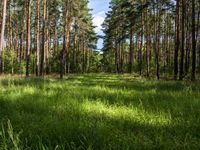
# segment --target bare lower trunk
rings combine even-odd
[[[30,76],[29,75],[29,66],[30,60],[31,46],[31,0],[29,0],[27,3],[27,43],[26,58],[26,77]]]
[[[66,0],[65,4],[64,17],[65,21],[64,22],[64,41],[63,45],[64,43],[63,51],[61,55],[62,55],[61,58],[61,64],[60,77],[62,80],[64,73],[65,67],[66,63],[67,65],[69,60],[67,60],[69,55],[69,37],[71,22],[71,2],[70,0]]]
[[[36,58],[36,76],[39,76],[39,66],[40,58],[39,60],[40,55],[39,57],[40,53],[40,0],[37,0],[37,43]]]
[[[178,17],[180,17],[179,12],[180,14],[179,6],[180,8],[180,2],[181,1],[177,0],[177,2],[176,6],[177,4],[176,8],[177,6],[176,11],[176,37],[175,42],[176,40],[175,44],[175,48],[174,59],[174,77],[175,81],[177,79],[178,71],[178,61],[179,49],[180,45],[179,32],[179,22],[180,18]]]
[[[194,81],[196,77],[196,42],[195,27],[195,0],[192,0],[192,71],[191,80]]]
[[[3,60],[2,53],[4,46],[4,34],[5,30],[6,16],[7,1],[8,0],[4,0],[3,3],[3,17],[2,15],[3,19],[2,17],[1,31],[0,44],[0,73],[4,72],[3,71],[2,67],[3,69]]]

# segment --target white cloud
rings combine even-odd
[[[93,18],[93,25],[95,25],[96,26],[95,31],[98,35],[103,35],[105,34],[101,31],[102,27],[103,26],[101,26],[104,21],[106,16],[105,11],[106,13],[109,9],[109,2],[112,0],[89,0],[89,8],[94,9],[92,10]],[[103,41],[101,38],[99,41],[98,39],[97,45],[98,49],[101,49],[103,46]]]
[[[102,12],[99,12],[95,14],[94,13],[93,24],[96,26],[95,31],[97,33],[101,33],[102,25],[105,19],[105,11],[100,11]]]

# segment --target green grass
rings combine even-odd
[[[1,77],[0,82],[0,149],[18,149],[47,150],[74,149],[116,150],[149,149],[200,149],[200,84],[198,83],[167,81],[155,81],[128,75],[118,75],[92,74],[90,75],[81,75],[71,76],[64,80],[59,80],[51,78],[47,79],[36,79],[32,78],[26,79],[22,79],[15,77]]]

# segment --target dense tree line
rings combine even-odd
[[[121,73],[130,73],[135,72],[148,77],[156,75],[158,79],[167,76],[172,76],[176,79],[182,80],[188,77],[195,81],[196,74],[200,72],[200,35],[199,37],[200,3],[198,0],[124,0],[111,0],[110,5],[110,9],[103,24],[104,38],[103,56],[102,61],[100,53],[95,51],[97,39],[92,22],[92,16],[88,7],[88,0],[2,0],[0,3],[0,29],[1,33],[0,46],[0,73],[25,73],[27,77],[31,74],[38,76],[42,76],[52,73],[59,73],[61,78],[68,73],[85,73],[101,71]]]
[[[130,73],[137,72],[141,75],[151,76],[155,74],[158,79],[162,76],[172,76],[176,79],[182,80],[187,77],[191,77],[192,80],[195,80],[196,71],[200,72],[200,38],[199,34],[200,6],[200,1],[196,0],[176,0],[178,1],[170,0],[112,0],[110,4],[111,9],[108,13],[103,25],[105,34],[104,41],[104,57],[103,61],[104,69],[108,72],[114,72],[121,73],[128,72]]]
[[[26,73],[27,78],[30,74],[34,74],[37,76],[44,76],[45,74],[56,73],[60,73],[60,77],[63,78],[63,75],[67,73],[77,73],[96,71],[99,65],[94,61],[99,54],[94,51],[96,44],[96,36],[92,22],[92,16],[88,7],[88,0],[4,0],[0,2],[0,29],[1,33],[0,46],[0,73]]]

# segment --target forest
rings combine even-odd
[[[196,150],[200,149],[200,0],[195,0],[0,0],[0,150],[108,150],[173,149],[181,149]]]

